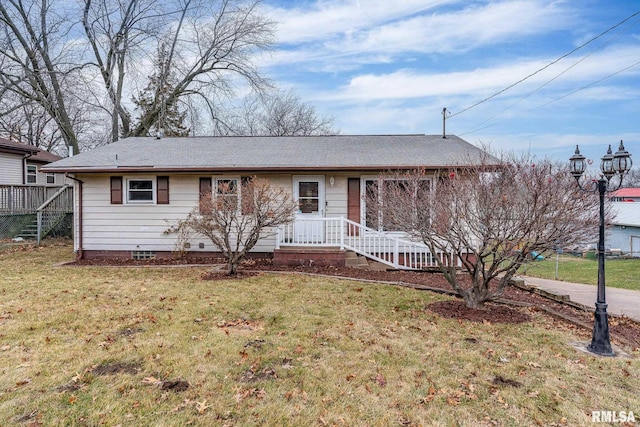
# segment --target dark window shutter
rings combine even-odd
[[[156,200],[157,204],[169,204],[169,176],[158,176],[156,182],[156,189],[157,193],[156,196]]]
[[[361,207],[360,202],[361,204],[360,185],[360,178],[348,178],[348,219],[357,223],[360,223],[361,219],[361,213],[360,211]],[[350,235],[357,235],[359,230],[355,229],[352,230],[349,226]]]
[[[110,179],[111,204],[123,204],[123,189],[122,185],[123,183],[122,177],[116,176],[112,176]]]
[[[212,187],[212,179],[209,177],[201,177],[199,183],[199,190],[200,198],[201,200],[204,196],[211,197]]]
[[[212,178],[208,177],[201,177],[199,181],[199,203],[200,213],[207,214],[211,213],[210,210],[210,204],[206,203],[203,204],[203,201],[207,200],[211,203],[212,193]]]
[[[252,184],[253,180],[253,177],[243,176],[241,179],[241,186],[242,190],[241,195],[241,214],[246,215],[254,213],[254,187]]]

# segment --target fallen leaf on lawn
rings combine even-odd
[[[387,382],[386,381],[385,376],[380,373],[378,373],[375,379],[376,383],[381,387],[385,387]]]
[[[142,383],[142,384],[156,386],[162,383],[162,381],[155,378],[155,377],[149,376],[151,377],[147,377],[143,378]]]
[[[535,368],[541,368],[542,366],[534,362],[529,362],[528,365]]]
[[[455,399],[457,398],[448,397],[447,399],[447,403],[452,406],[456,406],[460,404],[459,400]]]
[[[197,410],[199,414],[203,414],[206,410],[207,409],[211,407],[211,405],[206,405],[207,400],[206,399],[201,402],[197,402],[196,400],[196,410]]]
[[[429,396],[433,396],[437,393],[436,392],[434,385],[433,384],[429,386],[428,394]]]

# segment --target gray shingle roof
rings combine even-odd
[[[76,172],[127,170],[253,170],[368,169],[382,169],[404,167],[416,167],[435,168],[473,163],[479,161],[483,151],[458,137],[449,135],[445,140],[441,135],[339,135],[333,136],[265,137],[221,137],[157,138],[147,137],[129,138],[47,165],[44,169],[49,171]]]

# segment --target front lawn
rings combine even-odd
[[[448,298],[427,292],[381,284],[295,275],[264,274],[241,280],[203,281],[204,268],[147,268],[59,267],[54,264],[74,257],[68,245],[52,245],[41,248],[9,248],[0,251],[0,372],[0,425],[90,426],[269,426],[570,425],[591,425],[591,411],[632,411],[640,419],[640,365],[636,349],[630,358],[598,358],[576,351],[568,342],[590,340],[590,333],[556,321],[535,310],[525,310],[533,321],[515,325],[471,322],[442,318],[425,308],[428,304]]]
[[[579,283],[597,285],[597,259],[593,255],[583,258],[574,256],[567,254],[560,254],[558,257],[558,280]],[[606,286],[635,290],[640,291],[640,259],[609,259],[605,260],[605,268]],[[553,254],[541,261],[535,261],[530,264],[523,274],[547,279],[555,279],[556,275],[556,255]]]

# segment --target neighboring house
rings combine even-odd
[[[32,222],[32,231],[38,228],[35,223],[37,210],[48,200],[55,195],[64,187],[65,178],[63,173],[42,171],[43,166],[63,158],[35,147],[10,141],[0,137],[0,237],[12,237],[19,235],[26,237],[38,237],[27,229]]]
[[[64,181],[64,175],[51,172],[47,173],[40,170],[43,165],[62,159],[61,157],[35,147],[10,141],[0,137],[0,185],[29,185],[52,186],[61,186]]]
[[[613,202],[611,207],[616,216],[609,226],[610,235],[608,238],[608,244],[611,249],[619,249],[624,254],[636,257],[640,257],[640,203],[630,201],[628,202]]]
[[[111,257],[142,258],[171,256],[176,247],[176,235],[164,233],[175,220],[184,219],[197,204],[202,191],[216,193],[219,185],[233,181],[238,185],[243,178],[254,176],[266,178],[274,185],[288,189],[299,203],[300,208],[293,224],[282,227],[275,234],[262,239],[252,251],[257,254],[274,254],[275,262],[288,263],[314,262],[344,264],[345,250],[351,250],[397,267],[401,264],[432,263],[434,257],[422,246],[366,227],[364,192],[376,184],[381,174],[391,170],[426,169],[425,180],[431,181],[436,170],[478,162],[485,152],[455,136],[406,135],[271,137],[128,138],[45,166],[46,172],[67,173],[75,182],[75,247],[79,258],[106,258]],[[211,255],[215,250],[206,238],[196,238],[189,241],[188,256]],[[430,188],[435,189],[436,182],[430,182]]]
[[[640,202],[640,188],[622,188],[612,193],[610,197],[612,201],[617,202]]]

